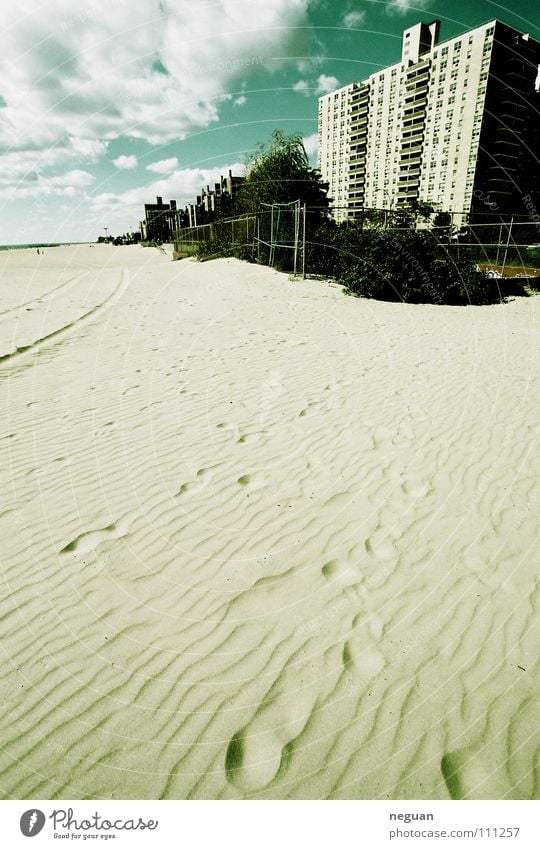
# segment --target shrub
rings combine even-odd
[[[362,296],[394,301],[401,300],[412,302],[419,302],[427,299],[432,300],[430,272],[434,265],[434,252],[432,244],[425,234],[413,231],[394,233],[387,231],[365,231],[360,233],[354,230],[349,230],[343,235],[340,256],[340,279],[351,292]]]
[[[429,231],[360,231],[353,229],[340,231],[339,244],[338,278],[349,292],[364,297],[412,303],[455,304],[486,304],[500,301],[500,294],[496,283],[478,270],[466,255],[455,261],[441,252],[437,242]]]
[[[196,254],[197,259],[202,260],[223,256],[232,256],[232,248],[229,241],[223,239],[216,238],[211,240],[198,242]]]

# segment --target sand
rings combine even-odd
[[[537,575],[538,499],[538,296],[487,307],[461,308],[392,304],[348,298],[336,284],[288,280],[286,275],[233,260],[171,262],[154,248],[100,246],[0,253],[1,565],[0,789],[3,798],[362,798],[538,798],[539,584]]]

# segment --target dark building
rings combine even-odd
[[[531,204],[538,210],[540,203],[540,96],[539,92],[540,74],[540,44],[527,35],[522,35],[498,20],[495,27],[488,82],[479,142],[479,149],[474,180],[473,211],[483,211],[486,196],[499,211],[525,214],[529,213]]]
[[[169,203],[163,203],[162,197],[157,196],[155,204],[145,204],[145,217],[143,222],[141,222],[141,232],[144,240],[153,241],[167,242],[172,240],[176,211],[176,201],[171,199]]]

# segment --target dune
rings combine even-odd
[[[200,264],[141,247],[93,246],[3,252],[0,256],[1,564],[0,789],[4,799],[246,799],[500,799],[538,798],[539,586],[536,564],[539,525],[538,296],[487,307],[441,307],[393,304],[347,298],[336,284],[289,280],[285,274],[227,259]]]

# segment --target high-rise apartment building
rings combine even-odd
[[[540,207],[540,43],[497,20],[438,44],[440,22],[420,23],[403,32],[401,62],[319,98],[319,169],[327,182],[336,220],[356,217],[363,208],[400,209],[415,200],[429,202],[444,211],[470,213],[495,210],[528,213],[532,203]]]

